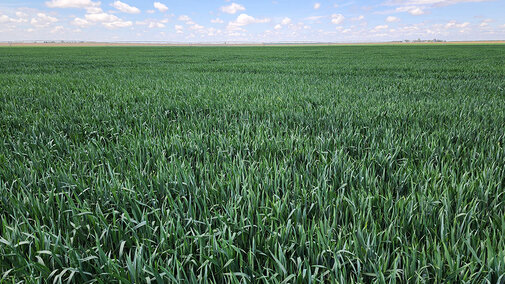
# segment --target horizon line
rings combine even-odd
[[[505,43],[505,40],[500,39],[492,40],[469,40],[453,41],[437,39],[429,39],[423,40],[419,39],[417,40],[378,41],[348,42],[335,42],[313,41],[281,41],[273,42],[245,41],[214,41],[192,42],[160,41],[94,41],[72,40],[32,40],[10,41],[0,41],[0,45],[6,46],[17,45],[63,45],[67,44],[76,45],[115,45],[134,45],[157,46],[227,46],[235,46],[246,45],[257,46],[280,45],[350,45],[395,44],[435,44],[490,43]]]

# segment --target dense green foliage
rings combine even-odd
[[[505,277],[505,45],[469,46],[425,46],[267,47],[178,47],[0,48],[0,278],[9,283],[18,281],[123,282],[259,282],[263,283],[354,282],[501,282]]]

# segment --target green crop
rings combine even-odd
[[[505,282],[505,45],[426,46],[264,47],[142,47],[0,48],[0,278],[2,283],[35,282],[112,283],[171,282],[236,283],[473,282]]]

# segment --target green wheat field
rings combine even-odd
[[[505,283],[505,45],[380,45],[372,46],[225,47],[0,47],[0,283],[447,283]]]

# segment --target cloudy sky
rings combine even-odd
[[[0,41],[41,40],[129,41],[206,42],[239,41],[258,42],[301,41],[349,42],[384,41],[411,39],[480,40],[505,39],[505,0],[315,0],[176,0],[96,0],[0,0]]]

